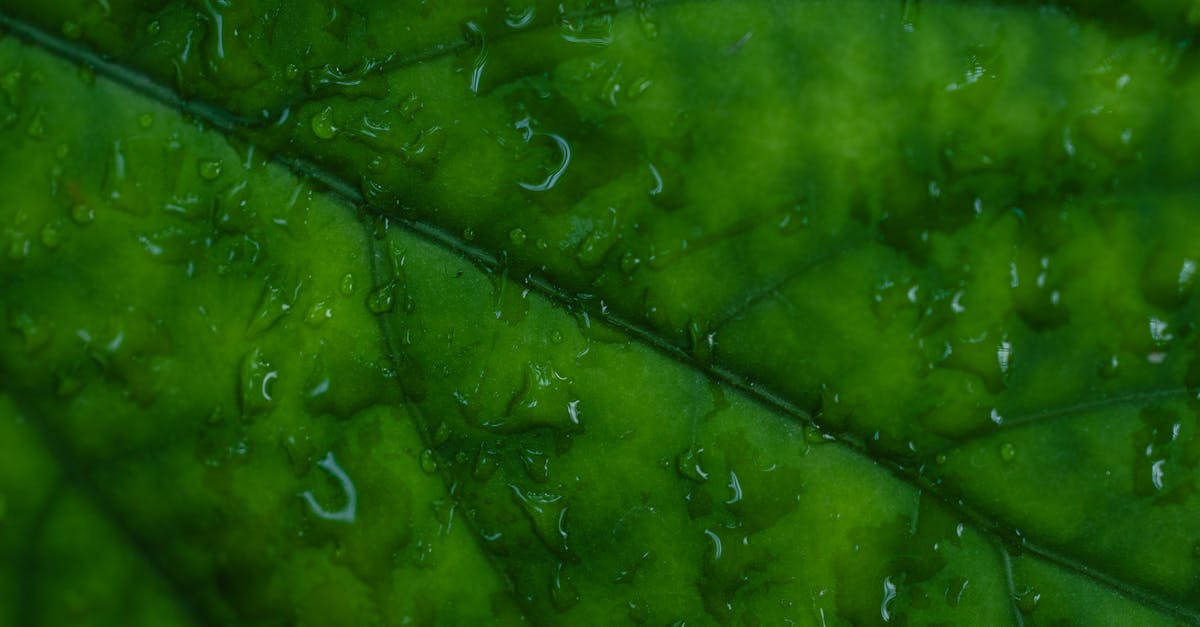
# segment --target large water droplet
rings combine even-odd
[[[311,511],[321,519],[350,524],[356,521],[357,493],[354,485],[350,478],[338,464],[332,450],[317,464],[337,480],[346,498],[346,504],[339,510],[328,510],[319,504],[312,491],[306,490],[300,495],[307,503]]]

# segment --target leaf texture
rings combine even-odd
[[[1098,4],[1053,8],[985,3],[758,2],[474,6],[249,2],[1,3],[9,29],[0,64],[5,253],[1,267],[6,447],[27,452],[3,466],[0,517],[11,624],[118,623],[117,599],[134,599],[145,624],[647,623],[1184,624],[1200,618],[1195,369],[1194,115],[1200,92],[1187,44],[1188,3],[1145,3],[1123,28]]]

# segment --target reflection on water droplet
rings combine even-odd
[[[740,502],[743,497],[742,488],[736,473],[732,470],[730,470],[730,481],[728,485],[732,492],[731,498],[724,502],[728,505],[731,505]]]
[[[337,135],[339,130],[333,119],[333,112],[331,106],[326,106],[322,111],[312,117],[310,125],[314,135],[321,139],[331,139]]]
[[[536,184],[523,182],[517,182],[523,188],[532,191],[548,191],[554,187],[565,172],[571,161],[571,150],[567,141],[558,134],[550,133],[533,133],[528,137],[537,136],[544,136],[553,140],[561,154],[560,162],[546,177],[542,182]]]
[[[87,205],[82,203],[80,203],[71,208],[71,220],[76,221],[77,225],[84,225],[96,219],[96,211]]]
[[[1016,450],[1014,445],[1010,442],[1006,442],[1001,445],[1000,452],[1001,459],[1005,462],[1010,462],[1014,460],[1016,455]]]
[[[695,482],[702,483],[707,480],[709,474],[702,470],[700,456],[704,449],[698,449],[693,447],[688,449],[677,456],[676,464],[676,468],[680,475]]]
[[[613,16],[608,13],[593,17],[582,17],[575,19],[563,19],[560,34],[564,40],[573,43],[602,47],[611,44],[613,40],[612,32]]]
[[[471,20],[463,24],[467,40],[478,46],[479,50],[472,64],[469,82],[469,88],[472,93],[478,94],[482,74],[488,60],[488,53],[487,38],[483,28]]]
[[[718,535],[714,532],[705,528],[704,532],[712,542],[714,546],[713,561],[717,561],[721,559],[723,550],[722,543]]]
[[[1195,261],[1189,258],[1184,258],[1178,277],[1178,288],[1181,293],[1186,290],[1196,272],[1197,267]]]
[[[518,10],[511,7],[506,7],[506,15],[505,24],[511,28],[516,29],[521,29],[531,24],[536,16],[536,7],[533,5],[527,5]]]
[[[890,577],[885,577],[883,584],[883,598],[880,607],[880,613],[884,622],[890,622],[891,616],[889,606],[896,596],[897,592],[895,584],[891,581]]]
[[[561,612],[566,610],[572,607],[578,603],[580,599],[580,594],[577,589],[567,576],[563,573],[564,567],[560,561],[556,570],[551,583],[552,601],[556,609]]]
[[[198,172],[201,178],[207,181],[212,181],[216,179],[221,175],[222,169],[222,162],[219,160],[208,160],[198,163]]]
[[[357,493],[353,482],[337,463],[331,450],[322,461],[318,462],[318,466],[325,470],[338,481],[346,497],[346,503],[341,509],[334,511],[327,510],[320,505],[311,491],[306,491],[300,494],[308,504],[312,512],[322,519],[350,524],[355,522],[357,501]]]
[[[650,195],[655,196],[661,194],[663,191],[663,180],[657,169],[653,163],[649,163],[649,169],[654,181],[654,185],[648,192]]]
[[[1158,318],[1151,316],[1148,321],[1149,327],[1149,332],[1152,339],[1157,345],[1162,346],[1173,340],[1173,334],[1168,331],[1168,323]]]
[[[999,368],[1002,374],[1007,374],[1009,368],[1012,350],[1010,341],[1002,341],[997,350],[997,357]]]
[[[420,464],[423,471],[428,474],[432,474],[436,472],[438,468],[438,464],[431,449],[426,449],[421,453],[420,460]]]
[[[341,279],[339,287],[340,293],[344,296],[348,297],[353,295],[356,287],[354,274],[350,273],[346,273]]]
[[[395,303],[395,291],[396,285],[393,281],[376,289],[369,295],[367,304],[370,311],[374,314],[384,314],[393,311]]]

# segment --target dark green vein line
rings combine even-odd
[[[1091,399],[1073,404],[1028,413],[1012,418],[1006,418],[998,425],[988,425],[970,432],[958,440],[948,445],[930,452],[925,459],[933,459],[938,455],[956,450],[993,435],[1017,429],[1044,424],[1051,421],[1066,419],[1093,411],[1125,406],[1141,407],[1160,401],[1185,397],[1190,393],[1186,387],[1167,388],[1133,392],[1095,399]]]
[[[569,311],[582,311],[626,333],[634,340],[707,375],[713,381],[730,386],[774,411],[806,424],[816,424],[810,413],[785,397],[728,368],[702,361],[652,330],[593,304],[590,300],[560,287],[544,274],[534,272],[525,277],[524,284]],[[73,62],[92,66],[98,74],[213,126],[233,137],[245,137],[243,120],[220,108],[189,101],[142,75],[0,12],[0,25],[33,44]],[[277,155],[276,160],[295,173],[321,184],[353,205],[366,207],[376,214],[385,216],[394,224],[444,249],[457,253],[489,273],[501,272],[507,264],[494,253],[472,245],[432,224],[392,217],[366,205],[360,191],[349,183],[305,159]],[[840,431],[825,431],[839,444],[879,465],[902,482],[927,493],[985,533],[1002,541],[1019,536],[1016,530],[976,511],[963,501],[948,494],[937,485],[922,476],[920,468],[912,466],[909,460],[891,456],[867,447],[859,434]],[[1110,589],[1173,617],[1200,624],[1200,612],[1181,607],[1141,588],[1120,581],[1098,570],[1048,550],[1034,552],[1028,542],[1024,547],[1039,555],[1059,557],[1053,563],[1064,566]]]
[[[1009,604],[1012,612],[1014,624],[1018,627],[1024,627],[1024,622],[1023,615],[1017,601],[1011,554],[1007,548],[1001,543],[993,541],[994,548],[997,550],[1002,560],[1006,585],[1009,596]]]
[[[387,284],[396,273],[393,259],[386,245],[386,232],[380,240],[369,221],[364,223],[372,283],[375,288]],[[463,515],[458,518],[469,530],[475,544],[496,574],[505,582],[509,596],[515,606],[521,610],[523,619],[531,619],[515,594],[515,584],[496,556],[483,545],[483,533],[469,516]],[[397,372],[404,372],[404,366],[399,360],[402,353],[401,344],[388,316],[376,316],[386,354]],[[414,415],[414,423],[425,447],[430,450],[437,450],[432,433],[420,407],[416,403],[408,402],[408,394],[400,380],[401,392],[404,396],[406,409]],[[455,478],[449,473],[447,464],[439,464],[442,470],[438,473],[449,497],[455,500],[454,491]]]

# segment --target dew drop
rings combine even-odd
[[[372,291],[367,300],[368,309],[374,314],[378,315],[393,312],[395,304],[395,290],[396,286],[394,282],[390,282]]]
[[[1016,456],[1016,450],[1014,445],[1010,442],[1006,442],[1001,445],[999,450],[1001,459],[1005,462],[1010,462],[1014,460]]]
[[[339,289],[340,292],[343,296],[348,297],[352,296],[355,292],[356,287],[355,278],[352,273],[346,273],[342,278],[340,282]]]
[[[62,239],[61,234],[58,229],[54,224],[46,224],[41,231],[41,240],[44,246],[50,249],[56,249],[61,243]]]
[[[681,476],[698,483],[702,483],[706,481],[708,477],[708,473],[703,470],[701,465],[700,454],[704,450],[693,447],[688,449],[677,456],[676,463],[676,469]]]
[[[306,501],[313,513],[322,519],[350,524],[355,523],[357,500],[357,494],[354,484],[342,468],[338,464],[331,450],[317,465],[323,469],[338,481],[346,497],[346,503],[341,509],[333,511],[327,510],[320,505],[311,491],[301,492],[301,497]]]
[[[310,126],[313,132],[318,138],[326,140],[334,138],[338,134],[339,130],[333,119],[333,112],[331,106],[327,106],[320,112],[312,117]]]
[[[212,181],[216,179],[221,175],[223,166],[221,160],[207,160],[198,163],[198,173],[201,178],[207,181]]]
[[[420,464],[423,471],[427,474],[434,474],[438,469],[438,464],[431,449],[425,449],[420,456]]]

